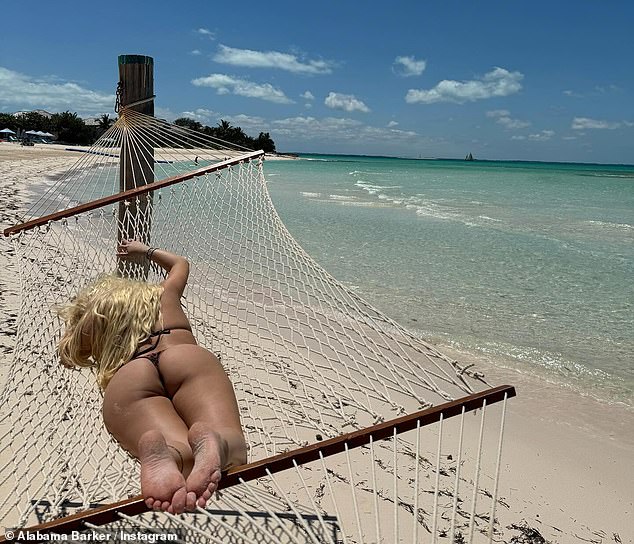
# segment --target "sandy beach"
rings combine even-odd
[[[510,383],[516,386],[518,396],[510,402],[504,446],[504,468],[501,485],[510,507],[533,528],[538,530],[548,542],[632,542],[634,537],[632,518],[634,511],[634,483],[631,476],[631,466],[634,453],[634,413],[625,407],[606,404],[540,379],[496,367],[477,357],[439,346],[440,351],[463,362],[474,362],[493,383]]]
[[[538,532],[547,542],[625,543],[634,541],[634,485],[631,468],[634,457],[634,412],[626,407],[606,404],[537,378],[494,366],[472,355],[438,347],[441,352],[462,363],[475,363],[493,385],[511,384],[516,386],[518,396],[509,402],[499,495],[509,507],[498,511],[502,525],[518,527],[509,530],[509,534],[528,534],[528,527]],[[2,230],[18,221],[28,200],[30,185],[46,176],[60,174],[77,160],[79,153],[64,150],[66,146],[50,145],[24,147],[0,142],[0,197],[3,203],[0,221]],[[12,263],[12,249],[8,239],[1,236],[0,251],[4,265],[0,270],[0,378],[3,384],[15,344],[16,322],[20,286],[18,272]],[[517,542],[544,542],[535,536],[535,540],[517,540]]]

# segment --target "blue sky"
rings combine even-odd
[[[270,132],[280,151],[375,154],[421,157],[463,157],[470,151],[478,158],[617,163],[634,164],[634,4],[624,1],[602,2],[590,0],[465,2],[393,1],[251,2],[165,1],[100,4],[89,2],[32,0],[28,2],[3,2],[0,8],[3,22],[0,43],[0,112],[42,108],[51,111],[76,111],[83,116],[113,113],[118,54],[146,54],[155,58],[156,115],[167,119],[188,116],[214,126],[222,117],[255,136],[261,131]]]

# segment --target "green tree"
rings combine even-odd
[[[4,113],[0,113],[0,129],[8,128],[16,132],[19,127],[17,120],[13,115]]]
[[[96,138],[96,132],[95,127],[86,126],[83,120],[77,114],[66,111],[67,112],[53,114],[51,120],[54,130],[57,134],[60,141],[73,144],[92,144]]]
[[[47,132],[51,132],[52,126],[51,119],[36,112],[29,112],[16,117],[24,130],[31,130]]]
[[[11,114],[0,114],[0,122],[1,128],[9,128],[17,132],[19,130],[31,130],[47,132],[51,132],[52,126],[51,120],[47,117],[35,112],[30,112],[15,116]]]
[[[213,136],[222,140],[226,141],[230,141],[231,132],[232,128],[229,122],[221,119],[217,126],[213,128],[214,133]]]
[[[194,131],[203,132],[203,125],[199,122],[189,118],[183,117],[184,118],[179,118],[174,121],[174,124]]]
[[[216,127],[203,126],[200,122],[184,117],[175,120],[174,124],[194,131],[201,132],[207,135],[233,144],[251,149],[261,149],[267,152],[275,152],[275,144],[268,132],[261,132],[257,138],[253,138],[247,135],[241,127],[232,126],[229,121],[221,119]],[[191,139],[191,145],[195,146],[196,142],[195,139]]]
[[[255,141],[255,149],[260,149],[268,153],[272,153],[276,152],[275,144],[271,137],[269,133],[260,132],[259,136]]]
[[[110,127],[115,121],[115,120],[110,118],[109,114],[104,114],[99,117],[97,127],[100,133],[107,131]]]

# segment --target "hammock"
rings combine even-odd
[[[503,418],[496,416],[493,436],[485,425],[486,404],[515,395],[511,388],[469,397],[486,386],[483,376],[441,354],[341,285],[305,253],[285,228],[271,203],[263,172],[263,152],[253,152],[125,108],[116,123],[29,209],[27,221],[4,231],[12,240],[21,271],[22,295],[15,355],[0,400],[1,412],[0,525],[19,528],[46,522],[139,495],[138,466],[105,431],[101,420],[101,395],[90,370],[70,371],[59,366],[54,350],[64,328],[54,310],[100,273],[115,270],[133,278],[161,281],[161,270],[144,262],[116,261],[116,240],[132,237],[186,256],[192,265],[184,301],[197,341],[218,355],[236,390],[251,462],[273,458],[253,480],[226,476],[222,493],[207,509],[181,516],[142,512],[142,506],[121,515],[106,528],[87,520],[81,529],[105,531],[126,530],[175,535],[183,541],[240,542],[411,542],[413,535],[490,537],[499,530],[494,519]],[[440,409],[426,439],[420,421],[408,429],[392,425],[380,440],[371,432],[353,446],[340,435],[378,425],[394,418],[466,398],[450,424]],[[304,447],[336,438],[343,449],[330,454],[300,462],[294,455]],[[482,408],[481,424],[464,426],[465,411]],[[486,514],[479,510],[478,496],[487,496]],[[275,457],[286,451],[286,464]]]

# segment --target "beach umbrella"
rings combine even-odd
[[[49,137],[53,137],[54,135],[48,132],[44,132],[43,131],[42,136]]]
[[[25,134],[32,135],[36,135],[40,134],[36,131],[30,130],[31,131],[26,131]]]
[[[10,129],[6,128],[1,130],[0,129],[0,133],[12,134],[16,134],[15,132]]]

